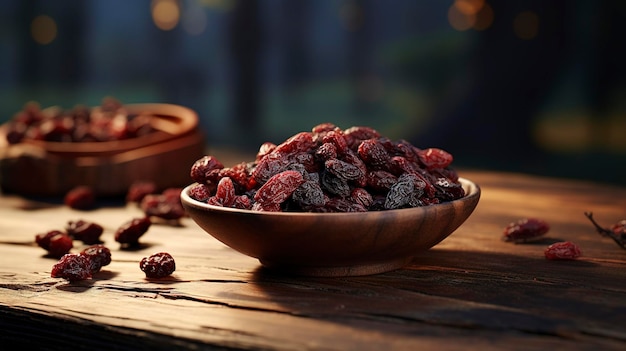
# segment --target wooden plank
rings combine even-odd
[[[258,261],[235,252],[200,230],[190,219],[184,219],[181,226],[154,225],[142,240],[144,247],[134,251],[121,250],[113,240],[114,230],[126,220],[142,214],[135,206],[119,204],[85,212],[70,209],[60,204],[28,201],[7,195],[0,198],[0,313],[3,338],[24,338],[43,343],[53,340],[59,348],[78,342],[132,347],[134,336],[146,346],[165,349],[206,347],[244,349],[290,350],[315,349],[336,350],[355,349],[366,350],[422,348],[451,349],[544,349],[549,348],[621,350],[626,344],[626,274],[626,251],[599,235],[582,212],[593,211],[598,221],[607,225],[626,217],[626,189],[595,184],[516,175],[466,171],[464,176],[479,183],[484,193],[476,212],[462,227],[435,248],[416,257],[406,269],[372,276],[341,278],[308,278],[281,276],[260,267]],[[105,225],[104,241],[113,251],[113,262],[91,280],[71,283],[48,276],[55,260],[44,256],[43,250],[33,244],[35,233],[63,227],[67,221],[83,218]],[[544,218],[551,224],[551,230],[543,242],[517,245],[500,240],[501,231],[509,221],[532,216]],[[138,265],[141,258],[157,251],[169,251],[176,259],[177,269],[172,277],[161,281],[146,281]],[[573,240],[581,246],[584,256],[577,261],[559,262],[545,260],[542,249],[555,240]],[[66,343],[45,332],[39,339],[36,330],[54,330],[55,322],[66,321],[72,329]],[[56,327],[60,334],[66,328]]]

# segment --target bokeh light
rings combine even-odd
[[[153,0],[151,7],[152,17],[155,24],[159,29],[167,31],[174,29],[177,26],[180,19],[180,7],[178,2],[174,0]]]
[[[40,44],[45,45],[50,44],[56,38],[57,34],[57,25],[53,18],[49,16],[45,15],[39,15],[32,20],[31,27],[31,34],[34,41]]]
[[[480,31],[489,28],[493,21],[493,9],[483,0],[455,0],[448,10],[448,21],[451,27],[459,31],[466,31],[472,29]]]

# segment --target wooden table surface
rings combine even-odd
[[[280,276],[261,268],[258,261],[233,251],[199,229],[193,221],[185,217],[181,226],[155,225],[141,238],[146,247],[136,251],[122,251],[113,239],[113,231],[125,221],[142,214],[134,205],[107,204],[91,211],[75,211],[58,203],[38,202],[7,195],[0,197],[0,339],[57,349],[94,347],[104,349],[386,350],[510,349],[529,350],[626,350],[626,252],[608,238],[600,236],[583,213],[590,210],[598,222],[607,227],[626,217],[626,188],[597,184],[514,174],[459,170],[460,175],[478,183],[482,190],[481,200],[473,215],[454,234],[429,251],[420,254],[404,269],[378,275],[342,278],[315,278]],[[45,252],[34,244],[35,234],[64,227],[68,220],[90,219],[106,227],[102,238],[112,251],[113,261],[91,280],[72,283],[49,277],[55,260],[44,256]],[[500,240],[503,229],[509,222],[528,217],[542,218],[552,226],[544,241],[531,244],[514,244]],[[172,277],[161,281],[147,281],[139,268],[140,259],[160,250],[172,253],[178,266]],[[546,261],[543,253],[548,244],[566,240],[579,244],[584,255],[576,261]],[[72,251],[82,249],[78,242]]]

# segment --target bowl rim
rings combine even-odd
[[[178,120],[178,127],[174,134],[158,130],[157,132],[135,138],[117,140],[94,142],[76,142],[72,143],[36,140],[25,140],[20,143],[13,145],[8,144],[5,146],[9,148],[16,147],[26,147],[26,145],[44,150],[48,153],[59,154],[83,154],[90,155],[107,154],[134,149],[138,147],[156,144],[193,132],[197,127],[199,122],[197,113],[187,106],[165,103],[129,103],[121,105],[128,113],[141,114],[147,114],[166,119],[174,119]],[[59,106],[50,106],[42,109],[42,113],[50,113],[59,109]],[[5,135],[8,122],[0,125],[0,135]],[[91,109],[99,109],[101,106],[92,106]],[[0,147],[4,147],[4,143],[0,143]],[[80,144],[80,148],[76,147]]]
[[[308,217],[312,216],[316,217],[335,216],[363,216],[364,214],[379,213],[387,213],[399,211],[405,212],[412,211],[422,211],[433,208],[432,209],[443,206],[450,206],[456,203],[466,201],[472,198],[481,196],[481,187],[476,183],[466,178],[460,177],[458,179],[466,191],[466,193],[463,197],[453,200],[431,205],[380,211],[354,212],[283,212],[261,211],[225,207],[213,205],[193,199],[188,194],[189,189],[198,183],[197,182],[190,184],[183,188],[180,194],[180,198],[183,204],[205,210],[216,212],[226,212],[239,213],[249,215],[275,216]]]

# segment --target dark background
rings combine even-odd
[[[332,122],[343,128],[358,125],[370,125],[392,139],[407,139],[419,147],[441,147],[454,154],[456,167],[477,167],[601,181],[623,185],[626,180],[626,104],[625,65],[626,1],[540,0],[517,1],[447,0],[260,0],[132,0],[83,1],[61,0],[0,0],[0,122],[6,121],[28,101],[70,108],[78,104],[98,105],[104,96],[114,96],[124,103],[163,102],[185,105],[197,111],[209,146],[254,152],[263,141],[279,142],[318,123]],[[173,19],[168,28],[160,19],[159,13]],[[42,18],[53,27],[36,28]]]

